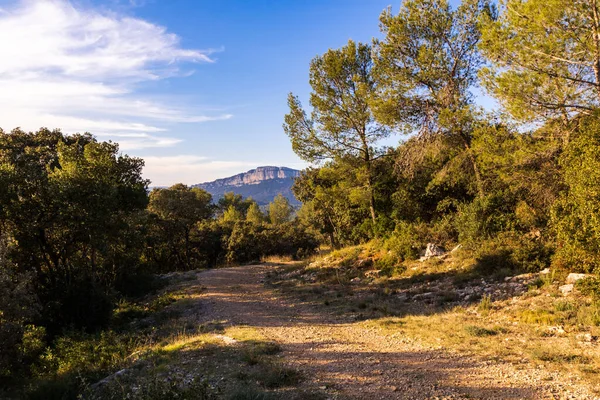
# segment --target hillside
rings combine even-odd
[[[263,166],[229,177],[210,182],[200,183],[192,186],[201,188],[211,193],[215,201],[228,192],[233,192],[241,195],[245,197],[252,197],[260,205],[265,205],[272,201],[275,196],[280,193],[288,199],[292,205],[297,205],[301,204],[295,198],[291,190],[295,177],[299,176],[300,171],[285,167]]]

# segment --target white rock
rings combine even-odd
[[[444,249],[432,243],[428,243],[425,252],[424,257],[432,257],[444,255],[446,253]]]
[[[572,284],[565,284],[567,285],[560,286],[559,289],[561,293],[565,296],[569,294],[573,291],[574,287],[574,285]]]
[[[561,335],[565,334],[565,331],[563,327],[561,326],[552,326],[548,328],[548,330],[549,332],[555,335]]]
[[[550,273],[550,269],[548,268],[546,268],[541,271],[540,272],[541,275],[545,275]]]
[[[593,276],[589,274],[575,273],[571,273],[567,276],[566,281],[567,284],[572,284],[580,280],[592,277]]]

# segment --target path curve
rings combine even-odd
[[[344,322],[321,312],[313,306],[293,302],[264,285],[264,276],[271,267],[263,265],[255,265],[205,271],[198,275],[201,284],[189,287],[188,292],[198,299],[198,322],[223,321],[228,326],[244,325],[256,328],[266,337],[281,344],[285,362],[302,371],[306,377],[305,385],[324,390],[334,398],[370,399],[594,399],[590,395],[584,395],[583,388],[571,386],[570,382],[560,382],[559,375],[532,368],[518,369],[507,363],[492,363],[410,343],[397,335],[390,336],[375,328],[365,328],[364,324]]]

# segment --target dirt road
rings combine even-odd
[[[558,374],[537,369],[529,365],[514,366],[507,363],[478,360],[437,349],[428,348],[408,341],[400,335],[386,334],[378,328],[369,328],[363,323],[348,323],[326,314],[314,307],[287,299],[264,285],[264,276],[270,266],[257,265],[206,271],[199,275],[200,285],[191,286],[188,290],[199,300],[198,318],[203,322],[219,320],[230,326],[242,325],[257,328],[268,338],[281,344],[285,362],[302,371],[306,379],[303,384],[324,390],[334,398],[379,399],[594,399],[585,389],[570,382],[563,382]]]

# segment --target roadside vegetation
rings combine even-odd
[[[156,275],[268,260],[278,255],[297,260],[313,255],[325,243],[334,251],[302,267],[293,266],[272,277],[271,284],[301,300],[314,299],[341,317],[376,324],[394,333],[457,349],[566,369],[595,382],[598,363],[596,342],[600,323],[600,158],[600,6],[593,0],[464,0],[454,8],[447,0],[404,0],[399,10],[384,10],[380,18],[381,39],[368,43],[353,42],[315,57],[309,67],[310,96],[305,109],[300,98],[290,93],[283,127],[296,154],[311,164],[294,183],[294,194],[304,205],[297,211],[280,195],[263,211],[254,201],[229,193],[215,203],[207,192],[180,184],[149,191],[149,182],[142,178],[143,160],[122,154],[114,142],[100,142],[90,134],[65,135],[57,130],[0,132],[0,352],[0,390],[17,397],[70,399],[82,396],[157,398],[193,398],[228,395],[230,388],[214,389],[210,363],[200,363],[193,379],[173,380],[168,385],[152,380],[131,392],[85,392],[106,376],[135,365],[140,353],[152,352],[140,368],[149,377],[166,373],[160,361],[189,348],[189,354],[223,356],[217,363],[247,379],[252,390],[267,391],[278,384],[294,385],[302,377],[276,363],[271,345],[244,341],[231,352],[212,336],[168,313],[187,302],[176,293],[159,295],[166,282]],[[476,105],[476,93],[483,90],[500,104],[493,113]],[[394,133],[403,138],[395,148],[380,144]],[[572,283],[565,282],[570,273],[583,273]]]

